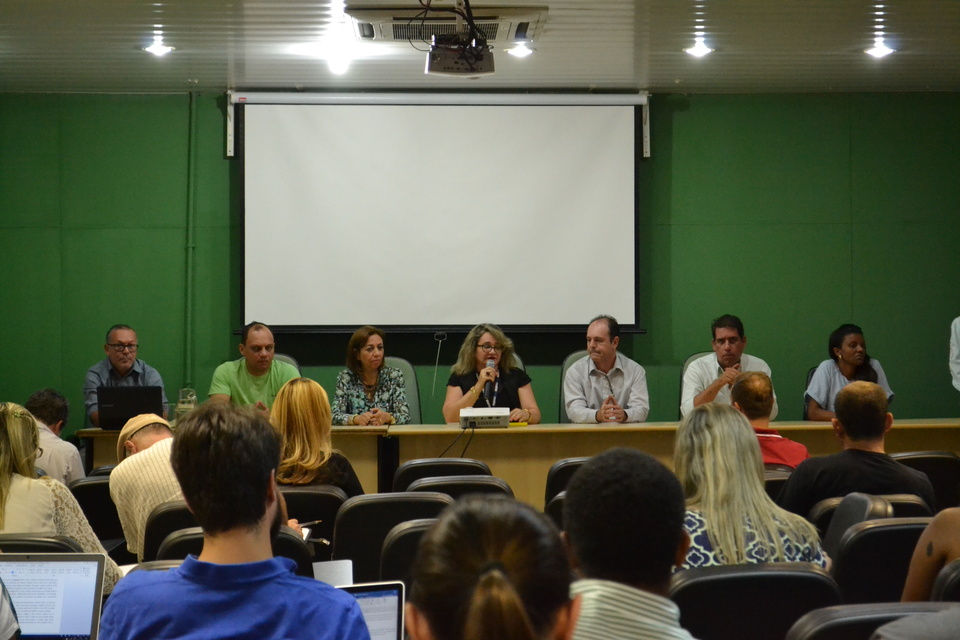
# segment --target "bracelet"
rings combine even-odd
[[[532,411],[528,409],[524,409],[528,414],[527,422],[529,422],[532,418]]]
[[[357,424],[356,419],[358,416],[359,415],[355,414],[351,417],[350,424],[356,426]]]

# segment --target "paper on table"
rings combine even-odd
[[[313,563],[314,578],[335,586],[348,585],[353,584],[352,564],[352,560],[345,559]]]

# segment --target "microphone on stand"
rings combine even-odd
[[[491,405],[493,397],[493,393],[494,383],[492,380],[488,380],[484,386],[484,396],[488,404]],[[496,363],[493,359],[488,359],[486,363],[486,367],[490,368],[494,368]]]

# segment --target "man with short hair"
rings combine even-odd
[[[573,423],[643,422],[649,414],[649,398],[644,369],[634,361],[618,353],[619,337],[619,324],[613,316],[601,315],[593,319],[587,329],[587,345],[588,355],[574,363],[566,372],[563,383],[564,387],[565,407],[569,418]]]
[[[129,420],[120,431],[117,448],[118,464],[110,474],[109,486],[111,498],[116,505],[128,550],[142,560],[144,534],[147,519],[154,508],[169,501],[182,499],[181,489],[170,462],[173,434],[167,421],[154,414],[142,414]]]
[[[874,382],[855,381],[843,388],[836,397],[836,418],[832,419],[833,428],[842,445],[843,451],[827,456],[810,458],[799,465],[787,481],[776,501],[781,507],[804,517],[808,517],[813,506],[821,500],[833,497],[842,497],[852,492],[861,492],[875,495],[898,494],[914,494],[920,496],[932,510],[936,509],[935,496],[931,483],[925,474],[901,464],[884,452],[884,435],[893,425],[893,415],[887,411],[888,403],[886,391]]]
[[[737,375],[749,371],[760,371],[772,377],[770,368],[762,359],[743,353],[747,342],[742,321],[734,315],[726,314],[715,319],[711,325],[713,353],[697,359],[690,363],[683,375],[680,411],[684,417],[696,407],[711,402],[720,402],[730,405],[730,390]],[[779,412],[775,392],[774,403],[769,418],[774,419]]]
[[[690,541],[684,527],[685,499],[679,482],[672,472],[650,455],[630,448],[614,448],[592,458],[577,471],[567,487],[563,513],[564,539],[570,552],[571,561],[580,578],[571,585],[571,596],[581,596],[581,605],[572,640],[662,639],[691,640],[691,635],[679,625],[679,609],[668,597],[671,574],[684,560]]]
[[[757,435],[764,463],[782,465],[794,468],[801,462],[810,457],[807,448],[802,444],[783,437],[774,429],[770,428],[770,416],[774,403],[772,382],[767,374],[757,371],[738,374],[730,393],[732,405],[747,418]]]
[[[137,357],[139,345],[136,332],[128,325],[116,324],[108,330],[104,346],[105,358],[88,369],[85,378],[84,387],[85,409],[88,420],[95,426],[99,426],[99,411],[97,395],[97,388],[103,386],[157,386],[161,388],[162,403],[165,408],[167,403],[163,381],[157,370],[151,367]]]
[[[39,453],[34,464],[51,477],[67,485],[74,480],[85,477],[83,466],[79,452],[74,445],[61,439],[60,435],[67,422],[69,414],[69,407],[67,399],[55,389],[47,388],[34,392],[23,406],[34,416],[39,432]]]
[[[218,366],[213,375],[208,397],[215,401],[230,402],[240,406],[252,405],[263,411],[268,411],[272,405],[278,391],[287,381],[299,377],[299,373],[294,365],[274,360],[275,346],[273,334],[267,326],[259,322],[252,322],[243,328],[239,350],[243,357],[238,360],[226,362]]]
[[[102,640],[132,640],[136,638],[179,638],[188,640],[309,638],[319,640],[369,640],[369,634],[357,602],[350,595],[314,579],[294,575],[295,562],[272,554],[272,542],[282,522],[282,498],[275,481],[280,459],[280,440],[270,423],[257,411],[217,402],[204,404],[179,420],[170,459],[188,505],[203,530],[203,547],[199,556],[189,556],[181,566],[167,571],[135,571],[121,580],[109,598],[102,618],[101,635]]]

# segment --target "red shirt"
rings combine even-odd
[[[794,468],[801,462],[810,457],[807,448],[802,444],[783,437],[776,430],[754,427],[759,441],[762,456],[764,464],[782,464]]]

